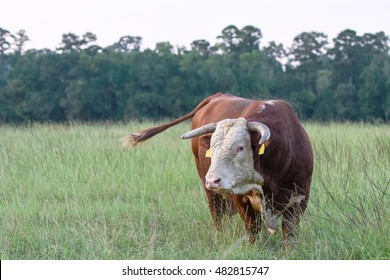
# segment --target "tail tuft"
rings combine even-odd
[[[141,138],[142,134],[140,133],[132,133],[120,139],[122,143],[122,147],[134,147],[141,142],[142,142]]]

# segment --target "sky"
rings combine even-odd
[[[193,40],[204,39],[213,44],[217,42],[216,38],[226,26],[233,24],[240,29],[247,25],[252,25],[260,29],[263,35],[261,45],[265,46],[271,41],[283,44],[285,48],[290,47],[295,36],[303,32],[315,31],[326,33],[330,41],[347,28],[355,30],[359,35],[383,31],[390,36],[390,0],[264,0],[135,0],[69,0],[65,1],[47,0],[4,0],[0,6],[0,27],[14,33],[24,28],[30,40],[26,45],[27,49],[39,49],[48,48],[53,50],[59,47],[63,34],[71,32],[80,36],[88,32],[96,33],[98,45],[105,47],[119,41],[120,37],[129,35],[142,37],[143,48],[154,48],[156,43],[168,41],[175,46],[184,46],[189,47]]]

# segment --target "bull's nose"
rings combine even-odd
[[[215,189],[220,187],[221,178],[220,180],[220,178],[212,177],[206,177],[206,187],[210,189]]]

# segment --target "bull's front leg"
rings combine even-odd
[[[222,229],[222,217],[224,213],[225,213],[227,209],[223,196],[213,191],[208,190],[205,186],[204,188],[208,202],[208,206],[213,219],[215,225],[218,231]]]
[[[259,233],[261,229],[261,216],[259,212],[255,209],[252,206],[247,196],[242,196],[240,195],[235,198],[238,209],[239,214],[245,225],[245,229],[247,233],[249,238],[249,242],[253,244],[256,240],[256,238]]]

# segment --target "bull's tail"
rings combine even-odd
[[[196,113],[210,102],[212,98],[221,94],[216,94],[206,98],[194,109],[189,113],[179,118],[168,123],[163,124],[152,128],[146,129],[136,133],[131,133],[125,137],[121,139],[124,147],[129,147],[135,146],[140,143],[156,135],[173,126],[193,117]]]

